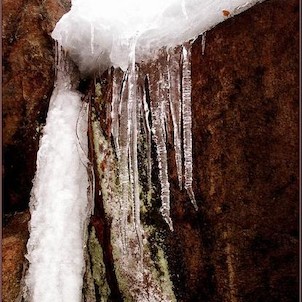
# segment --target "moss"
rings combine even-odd
[[[162,284],[165,285],[164,289],[167,293],[172,299],[171,301],[176,301],[173,290],[173,284],[170,278],[168,263],[163,250],[161,247],[158,247],[157,258],[160,270],[160,277],[159,277]]]
[[[102,94],[101,85],[100,83],[96,83],[95,88],[95,93],[96,97],[101,98]]]
[[[101,192],[105,211],[107,218],[111,220],[111,237],[112,253],[114,261],[115,273],[118,283],[119,288],[125,302],[136,301],[145,295],[154,294],[157,300],[161,299],[164,301],[176,301],[173,291],[173,286],[170,278],[167,261],[162,248],[158,245],[162,244],[163,238],[162,234],[158,232],[154,225],[149,223],[150,219],[145,219],[154,209],[154,204],[152,196],[154,189],[148,181],[148,173],[147,168],[148,164],[147,153],[149,147],[143,135],[140,135],[138,144],[140,179],[141,221],[144,232],[143,262],[144,272],[144,278],[149,281],[141,285],[136,273],[137,269],[140,274],[141,268],[135,253],[131,252],[127,255],[123,255],[120,230],[120,225],[121,205],[119,204],[121,195],[118,176],[118,163],[110,140],[105,137],[100,121],[99,116],[102,111],[102,106],[101,85],[97,83],[95,91],[96,96],[95,101],[95,108],[92,113],[92,120],[93,140],[99,178],[99,185]],[[136,235],[130,227],[127,234],[128,248],[137,248],[137,240]]]
[[[89,250],[91,257],[92,272],[92,276],[94,280],[94,282],[97,286],[98,293],[101,298],[102,302],[108,301],[108,298],[110,294],[110,290],[106,277],[106,270],[103,257],[103,251],[101,246],[96,236],[95,230],[92,226],[92,229],[90,233],[88,244],[89,246]]]

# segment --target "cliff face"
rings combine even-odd
[[[188,198],[177,194],[176,177],[172,175],[174,187],[172,194],[174,201],[173,213],[176,232],[170,236],[171,251],[175,251],[170,257],[175,273],[174,282],[180,286],[179,297],[183,301],[294,301],[298,299],[298,164],[298,105],[299,50],[298,42],[298,1],[267,1],[221,24],[206,34],[206,54],[202,55],[201,37],[195,42],[192,55],[193,91],[192,105],[195,190],[200,207],[198,214],[190,210]],[[179,262],[183,268],[178,278]]]
[[[200,209],[195,212],[187,195],[179,190],[172,146],[169,154],[172,212],[175,231],[167,234],[166,243],[167,256],[175,293],[178,301],[243,301],[296,301],[298,296],[298,170],[299,54],[299,1],[268,0],[235,17],[230,18],[207,33],[205,52],[202,56],[202,38],[197,39],[193,45],[192,64],[193,96],[192,100],[193,130],[194,188]],[[50,0],[40,4],[34,1],[17,1],[4,0],[3,5],[3,131],[4,211],[27,208],[32,179],[34,175],[39,132],[37,128],[45,121],[46,112],[54,80],[54,60],[53,43],[49,35],[56,21],[68,9],[68,3],[56,3]],[[101,238],[104,223],[94,216],[93,226],[101,225],[97,238]],[[16,228],[12,223],[6,227]]]
[[[207,33],[204,56],[202,36],[193,44],[192,57],[192,71],[193,155],[194,187],[200,210],[196,213],[186,193],[179,190],[173,147],[169,145],[169,158],[171,190],[171,208],[174,232],[168,232],[158,219],[157,228],[165,234],[165,249],[174,286],[174,292],[178,301],[226,301],[230,302],[269,301],[295,301],[298,297],[298,115],[299,108],[298,91],[299,66],[298,15],[299,7],[297,1],[288,1],[285,8],[283,1],[266,1],[235,17],[225,21]],[[111,100],[110,76],[100,82],[110,83],[104,87],[103,100]],[[107,129],[101,111],[99,120],[105,133]]]
[[[3,181],[4,195],[3,200],[4,212],[25,209],[28,204],[31,185],[35,170],[35,164],[41,126],[45,121],[48,105],[54,82],[54,42],[51,38],[50,34],[59,18],[68,10],[70,4],[69,0],[60,2],[51,0],[44,1],[26,0],[15,1],[5,0],[3,4],[2,40],[3,46],[3,84],[2,88],[3,114]]]

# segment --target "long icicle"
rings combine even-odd
[[[130,132],[128,118],[128,76],[126,73],[121,93],[120,111],[119,134],[120,141],[119,142],[120,148],[119,171],[119,179],[121,190],[120,204],[121,206],[121,232],[122,236],[123,252],[126,253],[127,247],[126,229],[127,227],[127,219],[129,207],[129,151],[129,138]]]
[[[137,98],[136,94],[137,86],[137,78],[135,62],[135,52],[136,42],[134,39],[132,46],[132,50],[130,55],[129,76],[128,80],[129,90],[128,103],[129,109],[128,107],[129,120],[128,124],[131,124],[130,137],[130,161],[132,173],[130,172],[132,178],[133,184],[132,189],[134,199],[134,203],[133,207],[134,211],[134,221],[135,229],[139,243],[140,252],[142,256],[143,247],[142,242],[141,228],[140,221],[140,209],[139,186],[138,166],[137,155],[138,157],[137,144],[138,123],[137,116]]]
[[[192,124],[191,101],[191,91],[192,87],[191,80],[191,43],[187,43],[183,45],[182,58],[182,109],[183,131],[183,138],[184,160],[184,168],[185,188],[196,210],[198,209],[193,190],[192,185],[193,172],[192,149]]]
[[[162,204],[160,210],[161,214],[171,230],[173,230],[173,226],[172,221],[170,215],[170,186],[168,178],[168,165],[166,143],[165,113],[166,112],[165,103],[160,94],[160,81],[157,71],[157,77],[153,74],[149,74],[148,77],[149,86],[151,102],[152,126],[152,131],[154,140],[156,145],[157,155],[159,170],[159,179],[161,187],[161,202]],[[155,66],[155,71],[158,67],[160,70],[159,66]]]
[[[113,139],[116,154],[118,161],[120,158],[120,154],[119,135],[119,114],[120,114],[119,110],[120,110],[122,87],[123,80],[121,71],[117,69],[114,69],[113,74],[113,78],[112,97],[111,118],[111,132]]]
[[[169,102],[170,100],[170,107],[173,125],[173,137],[175,154],[175,158],[177,170],[179,185],[180,189],[182,189],[182,159],[181,136],[181,130],[182,108],[181,98],[180,83],[180,57],[181,53],[180,53],[179,49],[170,48],[168,52],[168,72],[170,87],[170,94],[169,92],[170,97]]]
[[[147,100],[146,90],[145,83],[143,83],[142,92],[143,92],[142,107],[143,122],[145,130],[146,135],[147,147],[147,170],[148,188],[149,192],[151,191],[152,187],[152,179],[151,181],[152,175],[152,170],[151,151],[151,129],[149,120],[150,116],[150,112]]]

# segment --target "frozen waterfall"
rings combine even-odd
[[[85,228],[91,209],[88,203],[87,194],[88,187],[87,160],[87,113],[86,106],[81,101],[81,95],[71,87],[68,64],[65,60],[64,55],[60,50],[58,54],[57,78],[50,102],[46,123],[37,156],[37,169],[32,189],[30,205],[31,216],[30,227],[30,238],[27,245],[29,268],[25,281],[27,289],[26,300],[37,302],[72,301],[81,301],[84,266],[83,248]]]

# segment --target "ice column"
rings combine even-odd
[[[87,195],[88,184],[87,165],[87,116],[82,108],[81,95],[72,88],[70,79],[68,65],[59,51],[58,54],[59,59],[56,84],[50,102],[46,123],[37,156],[37,169],[32,189],[30,205],[31,216],[30,227],[30,237],[27,245],[28,253],[26,257],[29,263],[29,268],[26,277],[26,290],[25,299],[34,302],[81,301],[84,264],[84,235],[86,223],[91,210],[88,204]]]

